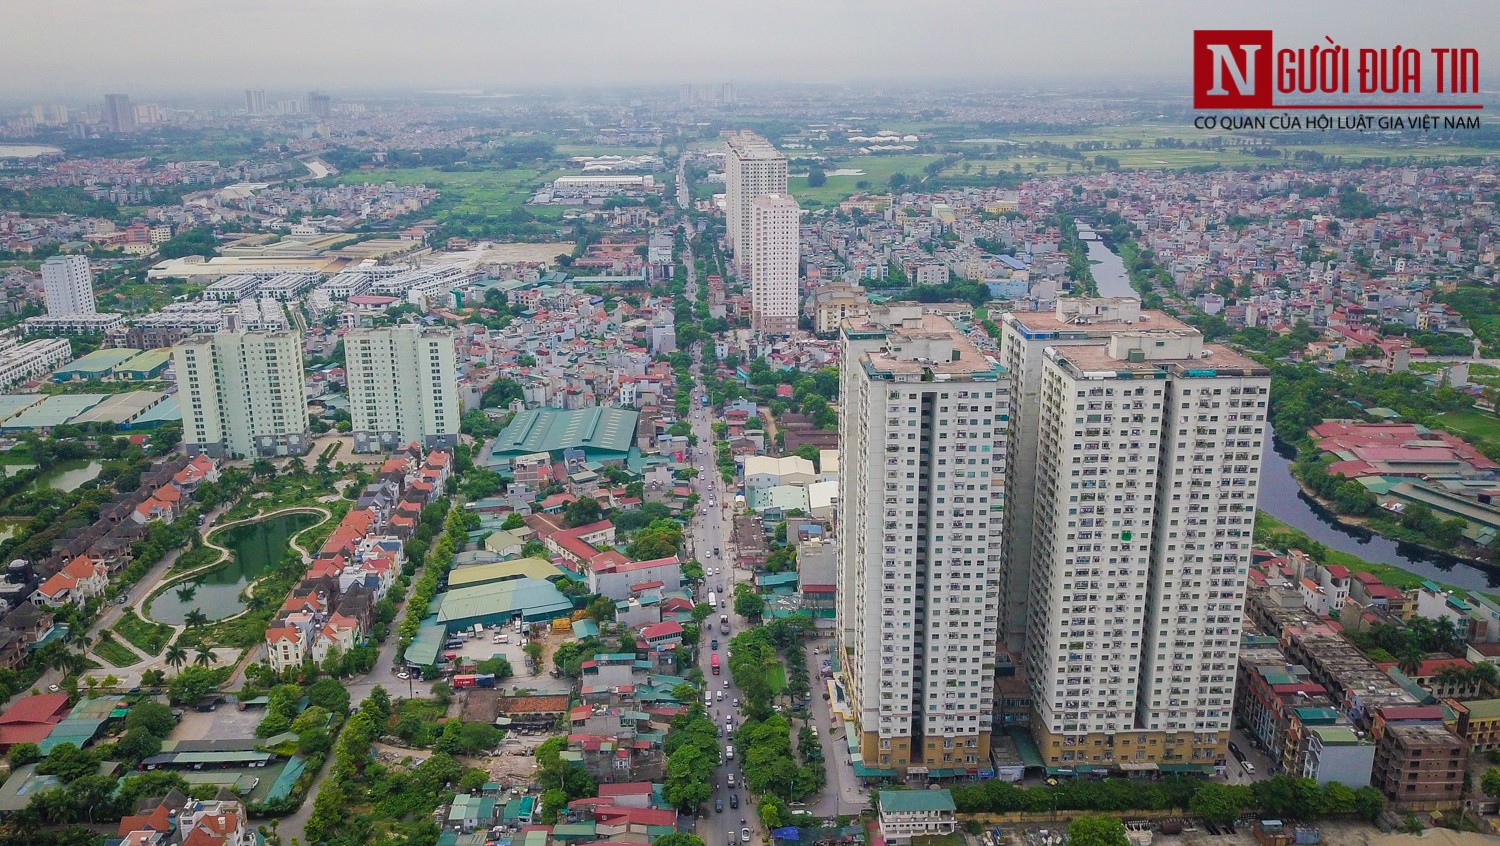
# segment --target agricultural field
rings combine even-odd
[[[349,172],[338,177],[339,182],[349,184],[393,182],[401,186],[424,184],[438,189],[448,201],[448,209],[457,214],[503,214],[522,207],[531,194],[544,183],[569,171],[542,171],[526,168],[465,171],[448,171],[430,167],[366,170]],[[534,208],[529,210],[538,217],[561,216],[561,209]]]
[[[1157,138],[1172,138],[1188,141],[1217,137],[1238,137],[1236,133],[1200,130],[1181,124],[1134,124],[1125,126],[1098,127],[1074,133],[1056,134],[1023,134],[989,137],[955,144],[959,149],[989,145],[1002,153],[1007,146],[1017,147],[1011,156],[993,163],[990,168],[1013,171],[1013,164],[1020,163],[1024,174],[1036,172],[1035,164],[1046,164],[1042,172],[1055,173],[1064,170],[1067,160],[1025,153],[1028,144],[1052,143],[1071,147],[1080,142],[1104,142],[1112,145],[1111,149],[1081,152],[1089,159],[1099,155],[1118,160],[1123,169],[1172,169],[1211,165],[1234,166],[1280,163],[1284,160],[1252,156],[1248,148],[1232,147],[1222,150],[1183,148],[1157,148],[1152,146]],[[1342,156],[1346,162],[1355,163],[1364,158],[1447,158],[1500,154],[1500,150],[1480,147],[1331,142],[1322,144],[1298,145],[1272,144],[1290,155],[1298,151],[1315,151],[1326,156]],[[1134,140],[1142,145],[1134,149],[1125,149],[1121,146]]]
[[[791,176],[788,189],[803,207],[813,207],[833,205],[862,190],[867,190],[872,193],[887,193],[889,176],[898,172],[904,173],[914,181],[924,176],[923,168],[937,157],[930,155],[894,155],[890,156],[862,156],[828,163],[824,170],[829,174],[825,184],[817,188],[808,187],[805,173],[801,176]],[[844,176],[832,175],[839,170],[860,170],[862,174]],[[870,183],[868,189],[860,189],[857,184],[863,181]]]

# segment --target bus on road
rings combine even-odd
[[[720,659],[718,654],[714,653],[711,657],[711,666],[713,675],[721,675],[721,670]]]

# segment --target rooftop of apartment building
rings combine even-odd
[[[886,344],[880,349],[863,354],[860,359],[871,377],[904,380],[900,377],[920,376],[923,380],[944,381],[955,378],[970,380],[996,380],[1003,370],[995,359],[982,352],[946,317],[925,312],[920,305],[903,304],[871,310],[867,317],[844,319],[843,328],[846,335],[866,339],[884,338]]]
[[[1144,329],[1171,329],[1190,330],[1189,326],[1175,317],[1158,310],[1142,310],[1138,299],[1126,297],[1109,298],[1059,298],[1055,310],[1048,312],[1007,312],[1001,320],[1017,324],[1032,332],[1077,332],[1085,335],[1117,330],[1123,326],[1132,326]]]
[[[1202,335],[1192,328],[1178,329],[1138,329],[1116,333],[1101,343],[1049,348],[1048,356],[1073,370],[1078,378],[1102,377],[1117,378],[1123,373],[1159,373],[1179,376],[1269,376],[1269,369],[1255,361],[1222,345],[1203,343]]]
[[[737,153],[737,157],[742,160],[751,159],[760,159],[771,160],[784,159],[783,154],[779,151],[765,138],[752,132],[744,131],[727,136],[726,140],[731,149]]]
[[[1406,746],[1440,745],[1445,746],[1459,745],[1465,743],[1442,724],[1427,723],[1423,724],[1393,724],[1386,727],[1386,734]]]

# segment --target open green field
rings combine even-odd
[[[451,212],[458,214],[502,214],[523,206],[531,194],[543,184],[567,171],[541,171],[526,168],[467,171],[445,171],[435,168],[418,168],[363,170],[351,172],[337,177],[341,183],[378,183],[391,182],[403,186],[423,184],[440,190],[444,197],[452,199]],[[527,210],[538,218],[556,219],[561,216],[563,209],[559,207],[532,207]]]
[[[1435,416],[1434,420],[1443,427],[1470,440],[1500,443],[1500,418],[1478,410],[1471,409],[1459,412],[1446,412]]]
[[[768,672],[767,682],[773,696],[778,695],[785,689],[787,684],[786,679],[785,667],[780,664],[775,664]]]
[[[93,650],[93,654],[116,667],[123,667],[133,665],[141,659],[127,648],[115,642],[105,642],[97,645]]]
[[[160,655],[174,632],[169,626],[143,620],[134,613],[133,609],[127,609],[113,628],[116,633],[127,640],[138,649],[150,655]]]
[[[817,188],[808,188],[806,176],[791,176],[788,186],[790,192],[804,207],[835,204],[861,190],[866,190],[872,193],[884,193],[888,191],[888,181],[891,175],[898,172],[904,173],[914,181],[924,176],[923,168],[937,157],[929,155],[894,155],[890,156],[862,156],[828,163],[825,168],[829,175],[825,184]],[[837,169],[857,169],[863,171],[862,175],[838,176],[830,175]],[[868,189],[861,189],[856,186],[863,180],[869,183]]]
[[[961,148],[989,144],[998,150],[1013,144],[1023,148],[1017,152],[1024,157],[1024,145],[1046,142],[1070,147],[1081,142],[1108,142],[1112,149],[1080,152],[1090,159],[1097,155],[1117,159],[1124,169],[1172,169],[1209,165],[1240,166],[1276,163],[1296,164],[1290,159],[1259,158],[1251,155],[1248,149],[1233,147],[1223,150],[1210,150],[1187,148],[1157,148],[1152,145],[1159,137],[1191,141],[1214,137],[1249,137],[1220,131],[1198,130],[1182,124],[1134,124],[1121,126],[1099,127],[1074,133],[1056,134],[1016,134],[977,139],[974,144],[958,144]],[[1409,142],[1401,144],[1340,143],[1305,145],[1274,145],[1291,153],[1308,150],[1328,156],[1341,156],[1350,164],[1365,158],[1401,158],[1435,159],[1500,154],[1500,150],[1480,147],[1454,146],[1418,146]],[[1067,160],[1047,157],[1024,158],[1014,156],[1002,162],[992,163],[992,172],[996,165],[1009,171],[1019,158],[1024,174],[1034,172],[1034,163],[1047,163],[1045,172],[1056,173],[1063,169]],[[1133,140],[1142,145],[1134,149],[1123,149],[1122,145]]]

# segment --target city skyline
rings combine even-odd
[[[1146,8],[1122,0],[996,7],[966,0],[945,4],[946,16],[972,26],[920,25],[908,5],[885,1],[804,5],[779,0],[743,7],[714,7],[658,2],[624,8],[599,7],[584,16],[553,7],[460,0],[443,7],[460,26],[390,26],[386,0],[359,4],[360,16],[337,0],[296,4],[298,27],[279,33],[275,42],[224,40],[222,32],[236,24],[216,8],[168,0],[113,7],[63,0],[57,3],[27,3],[7,16],[12,41],[0,53],[0,76],[8,80],[0,96],[54,96],[108,88],[138,95],[219,90],[240,98],[245,88],[329,89],[351,86],[416,89],[477,86],[495,91],[564,85],[673,85],[700,78],[706,70],[737,83],[967,80],[1004,89],[1039,84],[1148,81],[1186,85],[1193,28],[1271,28],[1291,43],[1320,44],[1325,35],[1346,46],[1385,45],[1495,47],[1478,37],[1469,22],[1484,18],[1490,7],[1473,0],[1448,0],[1431,5],[1431,14],[1409,17],[1394,0],[1361,4],[1357,17],[1338,7],[1311,7],[1285,0],[1255,6],[1169,2]],[[609,62],[578,62],[575,57],[649,39],[660,39],[660,56],[634,56],[628,68]],[[153,34],[165,20],[175,49],[143,52],[134,49],[149,22]],[[497,42],[508,45],[502,62],[487,48]],[[898,54],[923,56],[919,63],[889,61]],[[571,49],[560,53],[553,47],[565,40]]]

